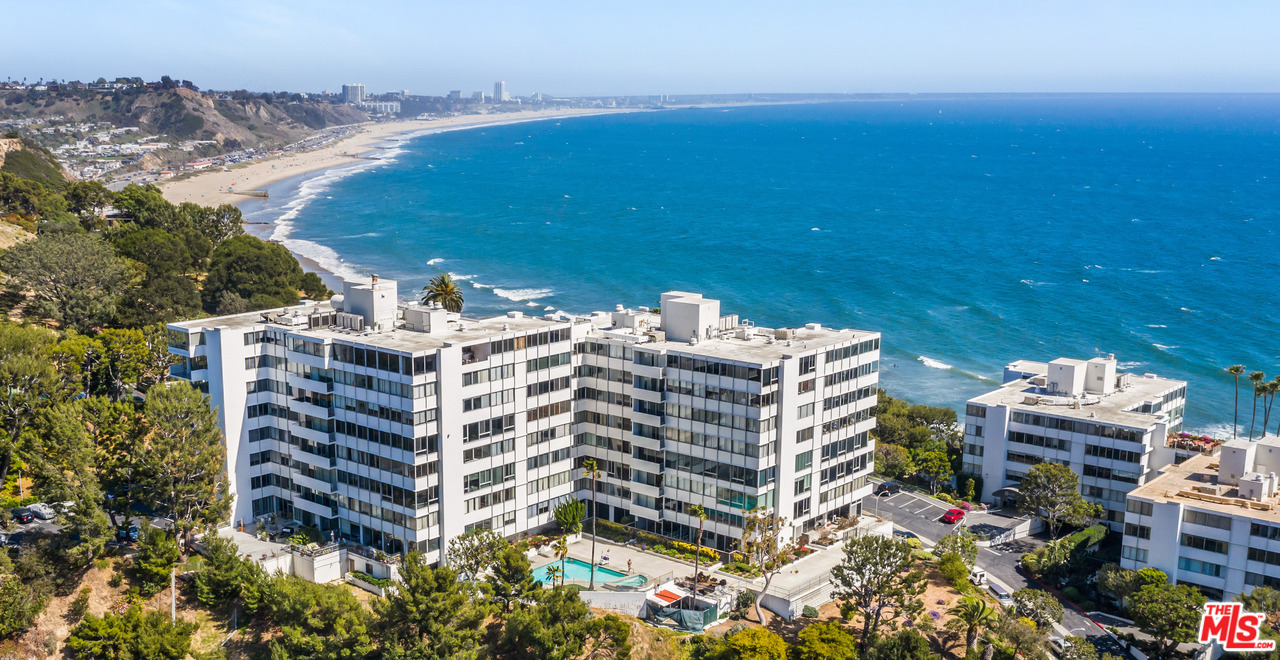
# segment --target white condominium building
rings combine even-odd
[[[1280,437],[1267,436],[1255,442],[1242,439],[1224,443],[1218,455],[1198,454],[1179,464],[1167,466],[1161,475],[1130,493],[1122,547],[1122,566],[1134,570],[1151,567],[1163,570],[1175,583],[1194,585],[1213,600],[1230,600],[1261,585],[1280,589],[1280,499],[1277,492],[1280,463]]]
[[[1032,466],[1045,461],[1066,465],[1080,476],[1081,491],[1087,500],[1104,505],[1108,524],[1118,532],[1125,522],[1125,495],[1154,477],[1158,469],[1179,459],[1168,438],[1181,430],[1187,383],[1158,377],[1117,372],[1114,356],[1084,360],[1060,358],[1047,363],[1020,360],[1004,368],[1004,383],[999,389],[967,401],[963,455],[963,473],[982,476],[981,499],[1011,503],[1016,497],[1016,487]]]
[[[768,330],[720,313],[719,302],[681,291],[662,294],[660,310],[624,309],[577,318],[561,313],[533,319],[518,312],[483,320],[466,319],[439,307],[398,303],[396,282],[374,279],[349,283],[329,302],[170,324],[171,350],[185,359],[172,370],[208,391],[226,437],[234,522],[272,515],[320,528],[326,535],[391,553],[414,549],[442,556],[449,538],[481,526],[511,537],[552,524],[554,505],[574,495],[589,501],[592,485],[580,466],[587,455],[598,463],[596,516],[671,537],[692,541],[698,522],[688,508],[698,503],[708,511],[703,543],[724,550],[736,549],[746,509],[769,506],[790,521],[793,537],[832,517],[856,515],[869,490],[880,334],[820,327]]]

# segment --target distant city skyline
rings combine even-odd
[[[100,76],[140,76],[152,81],[165,74],[191,80],[203,88],[308,91],[335,90],[348,81],[362,81],[371,93],[408,88],[411,93],[443,96],[451,90],[482,91],[501,79],[512,97],[538,93],[572,96],[675,94],[877,92],[1280,92],[1280,44],[1271,33],[1280,19],[1280,4],[1242,1],[1218,3],[1084,0],[1073,3],[992,1],[973,3],[909,0],[897,3],[813,2],[797,6],[716,1],[692,4],[659,2],[631,5],[568,3],[388,3],[356,10],[342,3],[227,2],[216,5],[157,0],[119,3],[12,3],[6,7],[7,24],[40,28],[11,30],[0,49],[1,77],[92,80]]]

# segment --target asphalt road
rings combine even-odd
[[[941,522],[941,516],[952,506],[928,496],[905,490],[892,495],[872,496],[871,501],[864,502],[863,512],[893,521],[895,528],[915,533],[926,546],[931,546],[944,536],[953,532],[961,526]],[[1011,590],[1037,586],[1018,570],[1020,555],[1044,543],[1038,539],[1030,537],[990,548],[980,547],[977,565],[997,581]],[[1123,657],[1127,655],[1119,644],[1090,619],[1077,611],[1063,600],[1064,616],[1059,636],[1081,636],[1093,643],[1101,654],[1107,652]],[[997,525],[1010,520],[993,514],[970,512],[961,525]]]

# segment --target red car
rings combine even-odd
[[[941,518],[943,522],[954,524],[960,522],[964,517],[966,513],[962,510],[953,508],[946,512]]]

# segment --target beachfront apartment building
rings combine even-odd
[[[675,538],[692,541],[698,522],[688,508],[697,503],[707,510],[704,544],[724,550],[736,549],[745,510],[766,506],[787,519],[793,537],[833,517],[857,515],[869,490],[880,334],[820,327],[768,330],[720,313],[719,302],[689,293],[665,292],[658,310],[624,308],[575,318],[563,313],[531,318],[519,312],[486,319],[468,319],[435,306],[399,303],[396,282],[376,279],[345,283],[343,293],[326,302],[169,324],[171,351],[184,359],[172,371],[208,392],[226,438],[234,522],[247,524],[270,516],[319,528],[326,536],[390,553],[416,549],[441,559],[451,537],[482,526],[510,537],[554,525],[554,506],[573,496],[590,501],[593,482],[583,474],[582,461],[589,456],[598,462],[595,516]]]
[[[1129,493],[1122,548],[1121,566],[1135,570],[1151,567],[1164,571],[1174,583],[1194,585],[1212,600],[1227,601],[1260,585],[1280,589],[1280,480],[1280,437],[1266,436],[1259,440],[1238,439],[1223,444],[1216,455],[1206,450],[1181,463],[1166,466],[1162,474]]]
[[[1049,362],[1017,361],[1005,367],[1002,387],[967,401],[961,472],[982,477],[981,500],[1010,505],[1017,499],[1017,486],[1032,466],[1045,461],[1066,465],[1079,475],[1082,496],[1106,509],[1105,520],[1114,531],[1124,528],[1126,494],[1154,477],[1157,470],[1181,458],[1168,437],[1182,430],[1187,383],[1150,374],[1140,375],[1118,372],[1116,359],[1111,355],[1087,360],[1060,358]]]
[[[364,84],[355,83],[353,84],[344,84],[342,87],[343,103],[350,104],[358,104],[363,102],[366,98]]]
[[[494,87],[493,102],[495,103],[508,102],[510,99],[506,90],[504,81],[496,81]]]

